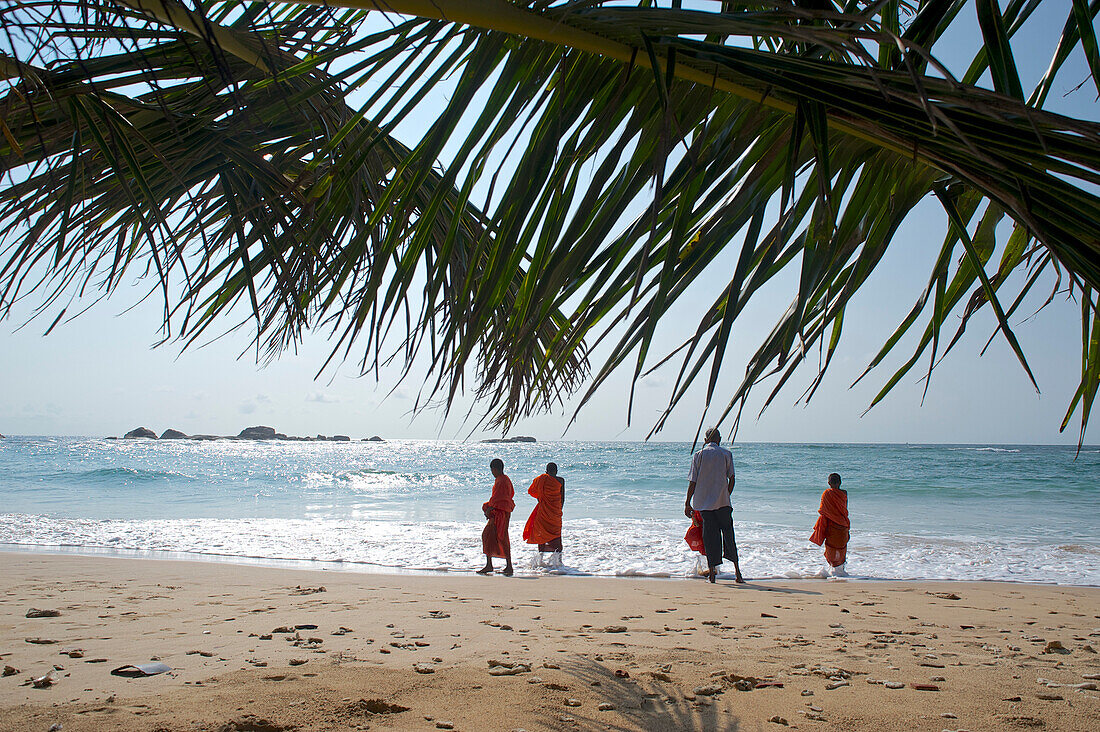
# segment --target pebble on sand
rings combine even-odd
[[[59,617],[62,613],[55,609],[41,609],[31,608],[25,615],[26,618],[44,618]]]
[[[723,690],[721,686],[712,684],[697,687],[693,690],[695,695],[700,696],[713,696],[721,693]]]

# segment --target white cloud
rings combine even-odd
[[[257,408],[256,404],[250,400],[241,403],[238,407],[238,411],[242,414],[251,414],[255,412]]]
[[[337,403],[339,400],[335,397],[327,395],[322,392],[313,392],[306,397],[307,402],[328,404]]]

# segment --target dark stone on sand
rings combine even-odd
[[[124,438],[129,439],[140,438],[157,439],[156,433],[149,429],[144,427],[138,427],[125,434]]]
[[[529,436],[513,436],[515,437],[503,438],[494,438],[480,441],[483,443],[536,443],[536,438]]]
[[[58,617],[61,615],[60,611],[53,609],[41,609],[33,608],[28,610],[25,616],[27,618],[47,618]]]
[[[345,442],[349,442],[351,437],[344,435],[335,435],[332,437],[332,441]]]
[[[239,433],[238,438],[242,439],[263,440],[275,439],[276,433],[275,429],[267,426],[255,426],[246,428]]]
[[[159,439],[163,440],[172,439],[186,439],[187,435],[180,431],[173,429],[166,429],[161,435]]]

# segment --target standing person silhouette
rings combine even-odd
[[[490,500],[483,504],[483,512],[487,520],[482,536],[483,551],[486,556],[486,565],[476,572],[480,574],[491,574],[494,570],[492,562],[493,557],[505,558],[506,566],[502,572],[506,576],[512,576],[513,570],[510,541],[508,533],[508,526],[511,512],[515,509],[513,485],[508,476],[504,474],[504,462],[496,457],[490,464],[490,469],[495,479]]]
[[[707,577],[712,584],[716,581],[719,566],[725,557],[734,563],[736,583],[745,583],[739,567],[732,517],[731,495],[735,484],[735,474],[731,452],[720,446],[721,434],[717,428],[711,428],[705,433],[705,446],[693,455],[689,478],[689,484],[685,506],[685,516],[693,518],[693,511],[698,511],[702,519],[703,541],[708,563]]]
[[[821,497],[818,517],[809,541],[820,546],[824,544],[824,557],[838,576],[845,574],[843,568],[846,561],[846,549],[850,535],[850,523],[848,511],[848,499],[846,491],[841,488],[841,475],[832,472],[828,477],[828,485]]]
[[[565,479],[558,475],[558,466],[552,462],[547,464],[545,473],[535,478],[528,490],[529,494],[538,500],[523,530],[523,538],[526,543],[538,545],[541,564],[541,554],[551,552],[551,566],[560,565],[563,548],[562,539],[562,520],[565,497]]]

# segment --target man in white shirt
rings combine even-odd
[[[715,582],[723,556],[734,563],[736,583],[745,583],[739,568],[732,518],[732,508],[730,499],[735,483],[735,474],[731,452],[720,446],[721,434],[717,428],[709,428],[706,434],[704,447],[693,455],[689,479],[689,484],[685,506],[685,514],[690,518],[696,509],[702,517],[702,527],[703,541],[709,567],[708,578],[711,583]]]

